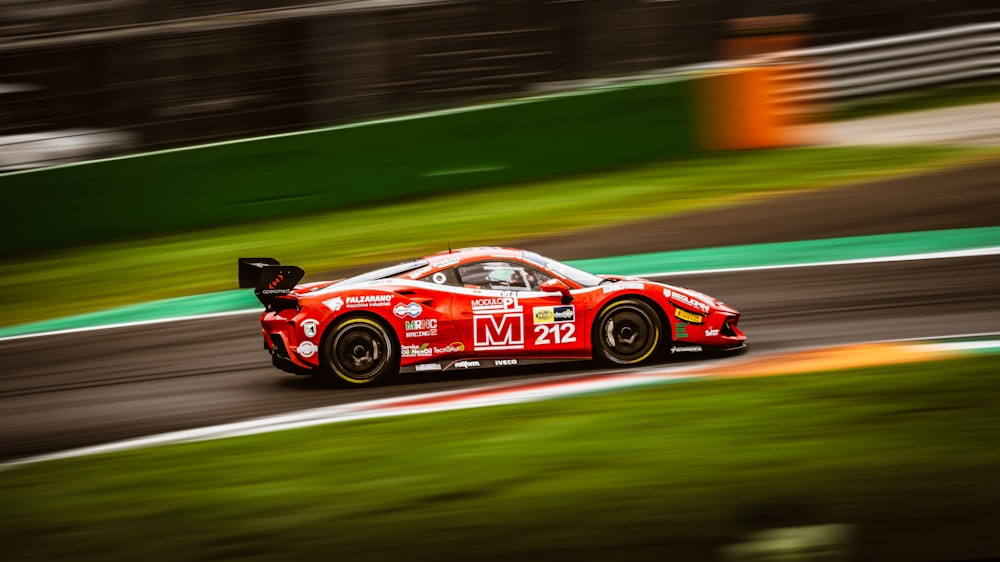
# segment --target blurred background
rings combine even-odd
[[[784,49],[834,44],[1000,19],[1000,6],[993,0],[523,0],[343,0],[324,2],[285,0],[0,0],[0,169],[11,170],[83,158],[130,153],[339,124],[374,117],[456,106],[536,92],[577,88],[595,80],[633,76]]]
[[[254,295],[235,289],[237,256],[275,256],[323,280],[452,246],[511,243],[566,260],[705,249],[700,276],[681,279],[739,308],[756,353],[906,338],[996,334],[1000,188],[1000,2],[989,0],[0,0],[0,194],[8,211],[0,223],[0,354],[0,460],[350,402],[480,386],[476,378],[437,379],[344,393],[278,375],[261,350]],[[523,552],[552,553],[553,540],[586,556],[622,560],[619,534],[641,561],[670,533],[683,552],[715,552],[731,534],[727,516],[763,528],[810,522],[814,500],[824,522],[856,524],[872,560],[996,557],[997,452],[981,443],[998,441],[996,357],[983,355],[971,366],[914,366],[809,383],[798,391],[756,380],[677,406],[677,394],[612,397],[591,426],[578,424],[593,402],[565,412],[499,414],[499,423],[450,423],[446,430],[375,425],[353,445],[334,430],[274,448],[271,441],[188,459],[169,451],[140,467],[38,472],[1,480],[0,542],[12,560],[75,559],[204,553],[203,559],[313,559],[345,547],[359,559],[408,531],[437,560],[456,559],[455,543],[480,544],[470,523],[500,504],[510,509],[497,557],[527,559]],[[904,254],[990,249],[944,262],[929,259],[811,269],[770,265],[868,258],[879,244]],[[816,540],[853,540],[851,525],[796,530]],[[542,532],[570,513],[583,515],[577,528],[595,536]],[[519,536],[536,537],[538,550],[516,551]],[[720,263],[763,267],[757,272],[716,270]],[[404,545],[395,559],[414,558]]]

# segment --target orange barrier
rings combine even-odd
[[[773,148],[807,143],[809,139],[805,134],[811,110],[783,93],[789,84],[788,76],[796,69],[790,65],[736,67],[704,75],[697,80],[697,131],[699,148],[706,150],[733,150]]]

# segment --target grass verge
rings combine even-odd
[[[0,295],[1,326],[13,325],[152,300],[236,288],[235,261],[237,257],[270,255],[313,271],[329,271],[342,267],[410,257],[444,249],[449,238],[453,246],[492,244],[574,230],[606,226],[725,204],[756,195],[824,187],[954,165],[997,152],[993,150],[938,147],[861,147],[853,148],[810,148],[714,154],[579,177],[569,177],[396,203],[374,208],[347,210],[195,232],[79,248],[0,263],[0,273],[7,287]]]
[[[518,405],[337,424],[257,436],[181,445],[39,464],[0,472],[0,543],[10,560],[274,560],[315,559],[380,560],[552,559],[559,560],[715,560],[715,549],[755,528],[816,523],[847,523],[856,526],[861,560],[970,559],[1000,554],[1000,538],[996,533],[1000,461],[1000,355],[979,355],[948,361],[780,377],[712,380]]]

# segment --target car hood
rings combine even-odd
[[[706,306],[712,310],[716,310],[728,313],[738,314],[738,311],[727,305],[723,302],[709,295],[685,287],[655,282],[646,281],[664,287],[664,295],[668,300],[681,306],[696,311],[709,312],[703,308]]]

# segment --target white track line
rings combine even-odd
[[[1000,340],[994,340],[972,341],[943,343],[927,344],[920,347],[930,352],[945,351],[971,351],[1000,348]]]
[[[22,339],[102,330],[160,324],[164,323],[189,321],[249,314],[253,313],[260,314],[264,308],[256,308],[231,311],[156,319],[111,324],[74,328],[1,337],[0,342]]]
[[[635,275],[641,277],[652,277],[692,275],[782,269],[831,266],[862,264],[885,263],[939,259],[944,259],[1000,255],[1000,245],[981,248],[934,252],[878,257],[803,263],[739,267],[696,270],[688,270],[676,272],[642,273]]]
[[[902,338],[885,340],[878,343],[886,343],[909,342],[916,341],[939,340],[977,338],[995,337],[1000,335],[1000,331],[992,331],[988,332],[983,332],[967,333],[944,336],[935,336],[930,338],[926,337]]]
[[[879,257],[791,264],[787,264],[677,271],[639,273],[634,275],[640,277],[674,277],[693,275],[815,267],[898,262],[1000,255],[1000,245],[991,247]],[[14,340],[120,328],[142,326],[240,315],[263,312],[260,308],[213,313],[93,326],[0,337],[0,342]]]

